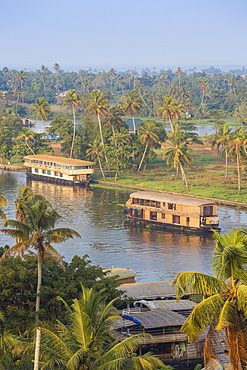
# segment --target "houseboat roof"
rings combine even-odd
[[[130,194],[131,199],[132,198],[136,198],[148,200],[152,200],[161,202],[165,202],[192,206],[199,206],[216,204],[216,203],[210,200],[204,200],[191,197],[188,197],[180,195],[173,195],[157,192],[145,191],[141,191],[139,192],[135,192]]]
[[[107,277],[119,276],[119,279],[123,279],[132,278],[136,276],[137,275],[136,272],[130,269],[126,268],[113,268],[105,270],[102,271],[107,272]]]
[[[138,304],[142,304],[146,306],[150,311],[160,309],[164,309],[174,311],[192,310],[192,309],[198,304],[194,302],[189,300],[183,300],[177,301],[173,299],[172,300],[168,299],[170,300],[154,300],[150,301],[144,300],[135,301],[134,303],[135,307]]]
[[[148,311],[146,312],[134,313],[130,315],[124,315],[123,318],[134,322],[134,323],[147,329],[162,327],[167,327],[184,325],[183,324],[186,318],[182,315],[172,311],[164,309],[160,309],[158,310]]]
[[[176,288],[171,286],[172,285],[172,281],[160,281],[156,282],[152,282],[134,283],[129,283],[123,284],[119,287],[117,288],[119,289],[126,292],[128,296],[136,300],[145,299],[156,299],[159,297],[163,297],[176,298]]]
[[[78,159],[74,159],[70,158],[56,156],[44,155],[28,155],[23,157],[28,160],[37,160],[51,162],[63,165],[76,166],[85,166],[94,165],[94,162],[87,161]]]

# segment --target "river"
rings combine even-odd
[[[58,224],[59,226],[73,228],[81,234],[81,239],[76,238],[54,246],[64,257],[67,262],[75,255],[83,256],[87,254],[92,263],[99,265],[103,268],[120,267],[127,267],[137,272],[137,282],[165,280],[173,279],[176,274],[181,271],[197,271],[211,273],[211,253],[215,247],[211,236],[203,237],[192,234],[185,234],[178,232],[169,232],[160,230],[146,230],[131,228],[124,224],[123,207],[131,191],[111,189],[105,189],[98,187],[92,187],[88,189],[63,186],[33,180],[29,185],[35,193],[41,194],[50,200],[62,218]],[[6,213],[8,218],[15,218],[14,201],[16,197],[18,188],[26,184],[26,178],[24,172],[8,172],[0,171],[0,194],[6,197],[10,203]],[[222,233],[237,227],[247,227],[247,211],[224,206],[218,206],[219,216]],[[0,234],[1,245],[13,245],[14,240],[4,234]]]

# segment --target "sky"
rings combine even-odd
[[[246,17],[247,11],[247,0],[82,0],[10,0],[6,1],[0,0],[1,24],[0,51],[0,70],[5,66],[16,69],[35,70],[44,65],[52,70],[54,63],[58,63],[63,71],[75,71],[92,68],[98,71],[114,68],[118,71],[125,71],[129,69],[136,69],[140,71],[144,68],[148,68],[152,71],[156,70],[181,67],[183,69],[194,68],[219,67],[224,71],[234,68],[247,66],[247,49],[246,45],[247,27]]]

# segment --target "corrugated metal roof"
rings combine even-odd
[[[44,155],[28,155],[23,157],[26,159],[44,161],[61,164],[63,165],[78,166],[94,165],[94,162],[86,161],[77,159],[73,159],[69,158],[56,156]]]
[[[217,204],[215,202],[202,200],[200,199],[195,199],[195,198],[177,195],[173,195],[165,194],[157,192],[145,191],[141,191],[139,192],[135,192],[130,194],[131,199],[132,198],[136,198],[141,199],[152,200],[162,202],[166,202],[184,205],[196,206],[209,205]]]
[[[158,282],[152,282],[136,283],[132,283],[122,284],[118,289],[123,290],[121,291],[126,291],[128,296],[135,299],[135,300],[146,299],[155,299],[159,297],[171,297],[176,298],[176,292],[175,287],[172,287],[172,281],[160,281]]]
[[[140,300],[134,303],[135,306],[137,303],[141,303],[148,307],[151,310],[160,309],[164,309],[173,311],[180,310],[178,311],[187,310],[191,310],[198,304],[194,302],[189,300],[182,300],[178,301],[174,300],[154,300],[150,301]]]
[[[104,272],[108,271],[107,276],[107,277],[118,276],[119,276],[119,279],[124,279],[134,277],[137,275],[136,272],[130,269],[126,268],[113,268],[111,269],[103,270]]]
[[[160,310],[156,310],[138,313],[134,313],[130,315],[126,315],[131,321],[136,322],[140,322],[142,326],[146,329],[148,329],[162,327],[179,326],[183,324],[185,320],[185,317],[175,312],[169,310],[161,309]]]

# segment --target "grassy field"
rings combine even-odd
[[[228,163],[229,167],[229,173],[227,181],[225,183],[225,159],[213,153],[209,145],[206,142],[204,146],[196,146],[192,148],[193,163],[189,166],[185,167],[185,170],[189,186],[189,191],[187,191],[182,181],[180,173],[177,178],[175,170],[168,167],[162,159],[161,149],[158,151],[158,155],[156,159],[153,163],[147,165],[146,169],[138,173],[134,172],[120,175],[116,184],[124,184],[132,186],[138,186],[153,189],[209,197],[226,200],[247,203],[247,178],[245,173],[242,174],[242,187],[241,194],[238,196],[237,179],[237,170],[235,161]],[[110,177],[108,181],[114,181]],[[100,175],[95,176],[99,179]]]

